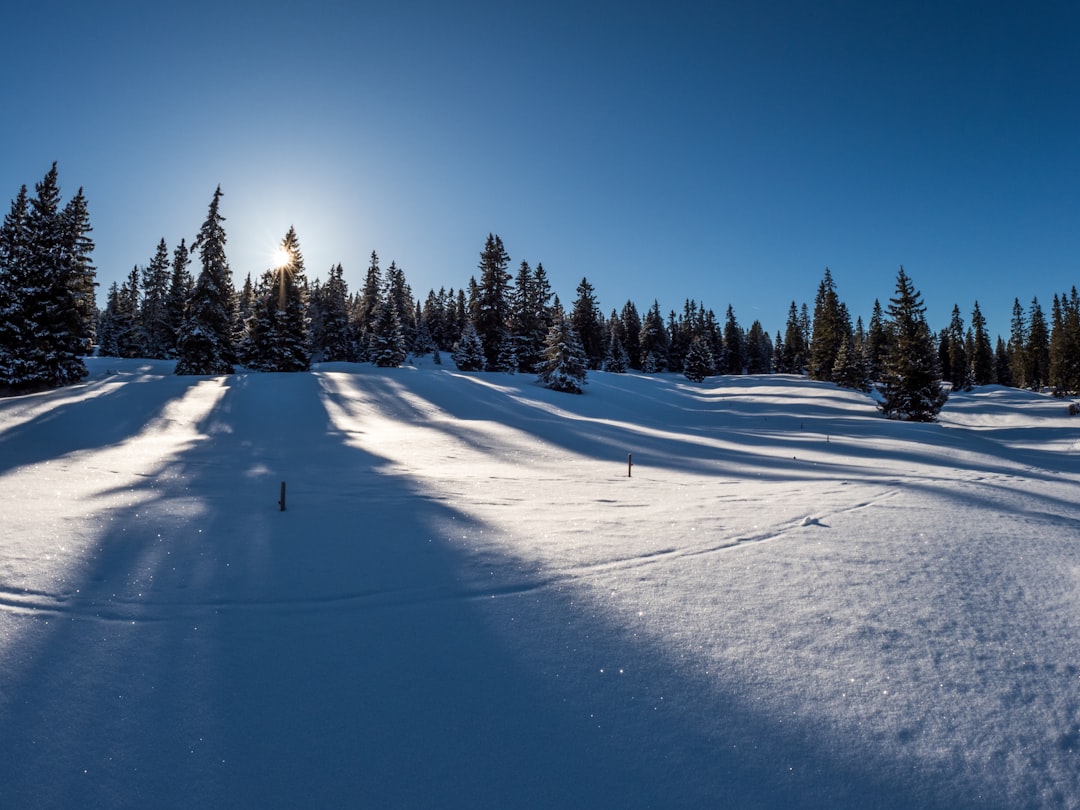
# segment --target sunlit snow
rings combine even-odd
[[[169,363],[95,359],[85,385],[0,402],[0,802],[5,807],[400,807],[408,808],[727,807],[1080,807],[1080,420],[1052,397],[994,386],[952,396],[938,425],[883,420],[868,396],[789,376],[713,378],[696,385],[674,375],[592,375],[582,397],[548,391],[526,375],[468,374],[430,364],[398,369],[326,364],[312,374],[175,377]]]

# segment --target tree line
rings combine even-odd
[[[568,309],[561,304],[542,265],[522,260],[512,274],[510,256],[498,234],[488,234],[475,273],[463,287],[429,291],[423,301],[413,295],[402,269],[393,260],[385,269],[373,250],[360,290],[349,291],[341,264],[331,267],[325,280],[308,280],[297,232],[291,227],[280,244],[278,265],[235,288],[226,255],[220,187],[214,192],[205,221],[190,247],[182,240],[172,251],[162,238],[149,262],[109,288],[103,310],[95,310],[89,218],[82,190],[61,208],[55,163],[31,199],[23,187],[0,231],[0,387],[12,393],[74,382],[86,373],[81,358],[95,343],[102,356],[175,358],[177,374],[230,374],[237,365],[260,371],[306,371],[313,362],[350,361],[397,367],[411,355],[432,354],[437,363],[447,354],[461,370],[538,373],[544,385],[580,393],[590,370],[680,373],[693,382],[718,374],[792,373],[868,392],[876,384],[883,413],[898,418],[933,420],[946,397],[945,381],[953,390],[994,383],[1070,395],[1080,393],[1080,304],[1076,291],[1054,295],[1049,322],[1036,299],[1026,310],[1015,302],[1010,337],[992,346],[977,301],[967,327],[956,305],[949,326],[934,334],[925,321],[925,305],[902,267],[898,273],[895,294],[884,308],[876,300],[868,323],[851,318],[827,267],[812,308],[791,302],[785,329],[771,336],[758,320],[744,330],[729,304],[722,319],[700,302],[686,300],[681,312],[662,314],[657,300],[642,313],[632,301],[604,316],[592,285],[583,277]],[[199,273],[190,269],[197,256]]]

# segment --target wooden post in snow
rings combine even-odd
[[[633,465],[632,458],[632,453],[628,453],[628,477],[632,477],[632,469]]]
[[[279,501],[280,511],[286,511],[286,482],[282,480],[280,488],[280,499]]]

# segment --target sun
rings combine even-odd
[[[272,268],[276,269],[288,266],[293,261],[293,257],[291,251],[283,245],[278,245],[274,250],[272,254]]]

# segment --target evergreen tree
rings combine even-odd
[[[794,374],[803,374],[807,364],[807,348],[804,341],[803,332],[796,303],[791,301],[782,347],[776,367],[777,373]]]
[[[99,318],[99,324],[97,329],[98,339],[98,355],[104,357],[120,357],[119,339],[120,325],[118,321],[118,315],[120,311],[120,295],[118,283],[114,282],[110,285],[107,295],[106,306]]]
[[[769,335],[764,329],[759,320],[755,320],[748,331],[746,337],[746,374],[768,374],[772,366],[772,357],[773,349]]]
[[[407,355],[405,334],[401,324],[398,309],[391,296],[387,295],[379,309],[372,330],[371,362],[380,367],[399,367],[405,362]]]
[[[640,342],[642,323],[638,310],[632,301],[628,300],[621,310],[620,317],[623,325],[624,345],[628,356],[629,368],[636,370],[641,370],[642,362]]]
[[[183,238],[173,253],[165,313],[169,329],[167,356],[177,357],[177,342],[185,317],[187,302],[194,288],[194,280],[187,268],[190,263],[190,253]]]
[[[382,274],[377,253],[373,250],[370,256],[370,260],[361,293],[354,309],[351,326],[352,332],[356,336],[357,352],[355,359],[362,361],[370,360],[372,337],[375,319],[380,308],[383,286]]]
[[[1014,385],[1012,374],[1012,361],[1006,344],[999,334],[997,338],[995,350],[995,365],[997,380],[1000,385],[1010,386]]]
[[[664,365],[668,350],[667,332],[664,326],[662,317],[660,313],[658,301],[654,300],[653,305],[644,317],[639,335],[639,349],[642,359],[642,370],[646,373],[656,373],[664,370]]]
[[[1037,298],[1033,298],[1029,312],[1027,342],[1024,353],[1025,361],[1024,378],[1028,388],[1038,391],[1049,384],[1049,331],[1043,311]]]
[[[23,184],[0,228],[0,391],[25,385],[32,373],[24,346],[28,329],[23,308],[23,291],[30,287],[30,240],[28,227],[29,201],[27,187]]]
[[[1069,295],[1062,294],[1060,299],[1055,294],[1054,309],[1048,354],[1049,384],[1053,387],[1055,396],[1068,396],[1080,394],[1080,295],[1074,285]]]
[[[581,394],[586,381],[587,371],[587,359],[583,348],[569,319],[562,317],[550,329],[546,341],[544,357],[539,370],[539,380],[545,387],[558,391]]]
[[[146,346],[145,356],[156,359],[163,359],[167,357],[173,340],[173,335],[167,318],[167,306],[170,276],[170,262],[167,244],[162,237],[151,261],[142,272],[142,299],[139,313],[145,336]]]
[[[499,348],[508,332],[511,311],[510,292],[511,275],[507,271],[510,259],[498,235],[489,234],[478,265],[481,275],[477,290],[474,318],[474,325],[485,350],[485,369],[494,370],[498,368]]]
[[[604,370],[613,373],[625,373],[629,368],[629,357],[625,348],[625,328],[622,320],[614,310],[608,322],[608,337],[605,350]]]
[[[816,296],[814,314],[812,336],[809,347],[809,363],[808,374],[811,379],[827,381],[832,380],[832,372],[845,337],[850,337],[850,323],[845,324],[840,304],[830,270],[826,268]]]
[[[875,299],[867,332],[865,350],[868,376],[872,381],[880,379],[884,369],[884,363],[889,351],[890,343],[890,334],[885,325],[884,315],[879,300]]]
[[[515,344],[515,353],[518,369],[523,372],[534,372],[541,359],[546,334],[550,324],[549,303],[551,299],[551,288],[542,265],[538,265],[536,271],[532,271],[527,261],[522,260],[511,295],[511,331]]]
[[[385,288],[383,300],[389,303],[395,310],[407,351],[414,349],[417,335],[417,325],[414,302],[411,289],[406,280],[403,269],[397,266],[396,262],[392,260],[386,271]]]
[[[972,333],[972,349],[969,356],[970,365],[975,385],[979,386],[997,383],[996,379],[993,348],[989,336],[986,331],[986,321],[976,300],[973,308],[971,329]]]
[[[114,327],[116,335],[117,356],[124,358],[139,358],[147,355],[147,339],[140,312],[140,270],[136,265],[130,272],[120,287],[117,308],[114,314]]]
[[[853,338],[843,335],[841,339],[841,344],[831,376],[834,383],[842,387],[866,392],[870,390],[870,385],[866,372],[866,366],[860,352],[857,349]]]
[[[255,370],[271,372],[293,372],[309,370],[311,358],[309,346],[307,308],[308,289],[303,259],[295,229],[291,226],[279,247],[284,262],[266,273],[255,297],[254,312],[249,320],[248,339],[250,356],[247,364]]]
[[[82,247],[78,243],[80,227],[73,225],[74,215],[61,210],[57,168],[55,162],[42,181],[36,184],[25,222],[27,234],[27,285],[19,293],[23,324],[21,351],[27,363],[28,378],[15,385],[32,389],[53,387],[75,383],[88,373],[82,358],[89,337],[85,328],[83,307],[75,292],[78,287]]]
[[[954,390],[959,390],[963,387],[964,381],[969,369],[970,361],[966,346],[964,323],[958,305],[954,304],[949,326],[945,335],[946,350],[942,359],[943,373],[951,384]]]
[[[326,362],[341,362],[351,358],[351,337],[348,316],[348,292],[347,283],[344,278],[342,265],[338,263],[330,269],[328,279],[321,292],[320,330],[318,348],[321,359]]]
[[[458,369],[462,371],[480,371],[484,369],[486,361],[483,343],[476,330],[471,320],[467,319],[463,328],[461,337],[453,353],[453,359]]]
[[[688,349],[684,366],[684,375],[690,382],[701,382],[716,372],[715,363],[709,343],[705,337],[700,335],[693,338]]]
[[[1009,371],[1013,385],[1022,388],[1028,388],[1026,352],[1028,331],[1027,326],[1027,318],[1018,298],[1014,298],[1011,323],[1010,336],[1008,347],[1009,361]]]
[[[570,322],[581,342],[590,369],[598,369],[602,366],[604,355],[604,327],[603,318],[592,285],[583,277],[576,290],[577,296],[571,308]]]
[[[178,338],[176,374],[193,374],[206,375],[231,374],[236,357],[232,339],[233,303],[234,292],[225,251],[226,235],[223,226],[224,218],[219,211],[222,192],[218,185],[210,204],[207,217],[191,249],[199,251],[202,268],[188,302]]]
[[[723,333],[723,356],[717,366],[717,372],[723,374],[741,375],[745,372],[746,362],[746,350],[743,332],[734,315],[733,307],[729,304],[727,308]]]
[[[888,310],[890,321],[891,341],[879,389],[882,397],[879,407],[888,418],[925,422],[935,421],[948,395],[942,388],[933,338],[925,319],[925,309],[919,292],[915,289],[901,266],[897,278],[895,298],[891,298]]]
[[[94,342],[96,309],[95,290],[97,286],[96,270],[92,263],[91,255],[95,246],[89,235],[93,230],[89,222],[88,203],[81,187],[76,194],[63,209],[62,216],[66,232],[67,258],[69,265],[69,282],[80,324],[80,353],[88,355]]]

